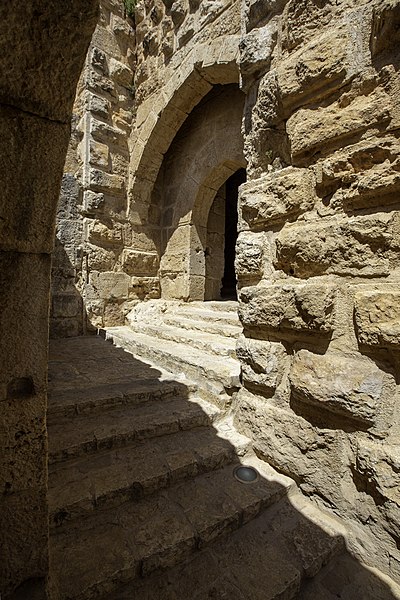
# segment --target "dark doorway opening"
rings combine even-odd
[[[240,185],[246,181],[246,169],[240,169],[229,178],[226,183],[225,230],[224,265],[224,274],[222,279],[221,298],[228,299],[237,299],[237,280],[235,270],[235,250],[238,233],[238,190]]]

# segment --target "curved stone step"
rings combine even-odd
[[[250,440],[235,432],[235,438],[226,423],[222,423],[216,428],[198,428],[151,440],[147,442],[87,455],[61,463],[50,465],[49,472],[49,502],[50,524],[57,527],[68,521],[85,516],[92,511],[117,506],[129,500],[137,501],[141,499],[186,478],[217,469],[235,460],[239,446],[242,456],[249,450]],[[222,431],[217,435],[220,426]]]
[[[242,327],[239,325],[232,325],[223,321],[218,320],[216,321],[211,321],[203,320],[199,317],[195,319],[182,315],[174,313],[167,313],[164,317],[165,324],[193,332],[207,333],[227,338],[233,338],[235,341],[242,331]]]
[[[179,326],[165,324],[161,326],[143,323],[131,328],[136,332],[156,337],[182,344],[188,345],[210,354],[222,356],[227,356],[232,358],[236,358],[236,340],[230,337],[200,331],[187,330]]]
[[[128,327],[113,327],[106,330],[106,337],[118,345],[137,355],[145,358],[171,372],[184,374],[188,379],[197,384],[220,406],[225,406],[226,400],[226,391],[239,387],[240,364],[238,360],[227,357],[221,357],[211,356],[207,353],[191,347],[133,331]]]
[[[79,415],[72,419],[68,417],[59,418],[49,424],[49,462],[52,463],[105,449],[120,447],[132,442],[162,436],[197,427],[209,426],[221,413],[216,407],[201,399],[185,397],[151,402],[136,406],[129,406],[99,413]]]
[[[191,556],[197,549],[209,544],[224,534],[233,531],[256,516],[287,493],[291,481],[268,472],[256,483],[251,486],[244,485],[234,480],[231,466],[176,485],[166,491],[137,503],[127,503],[110,511],[102,511],[67,527],[52,535],[50,549],[54,568],[53,576],[60,600],[90,600],[101,595],[112,594],[118,585],[127,583],[148,575],[157,570],[175,565]],[[261,461],[257,461],[262,472],[263,467]]]

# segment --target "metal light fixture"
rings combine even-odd
[[[250,466],[241,465],[237,467],[233,471],[234,476],[239,482],[244,483],[253,483],[257,481],[259,477],[259,475],[256,469]]]

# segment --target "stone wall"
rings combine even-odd
[[[307,1],[269,2],[247,0],[244,4],[243,36],[241,42],[241,67],[243,86],[247,93],[244,126],[248,181],[241,187],[237,260],[239,284],[239,312],[245,331],[238,344],[244,383],[236,401],[236,423],[253,438],[257,452],[277,469],[295,478],[303,491],[353,524],[354,549],[372,564],[400,578],[398,543],[400,534],[399,459],[399,391],[398,387],[399,317],[400,240],[399,113],[400,6],[398,2]]]
[[[56,0],[18,2],[11,0],[0,5],[0,125],[3,144],[0,161],[1,186],[0,191],[0,417],[0,596],[6,600],[17,589],[18,597],[42,600],[46,597],[46,579],[48,571],[48,547],[46,398],[49,299],[51,256],[54,244],[54,232],[57,201],[70,132],[70,117],[77,81],[97,18],[97,2],[73,0],[66,6]]]
[[[396,0],[192,0],[138,2],[134,25],[124,18],[121,2],[104,0],[101,19],[88,57],[76,106],[76,135],[71,144],[63,188],[80,208],[65,219],[70,229],[65,291],[55,286],[54,322],[61,332],[85,330],[84,313],[94,327],[123,323],[125,314],[135,303],[160,296],[194,299],[204,284],[206,239],[194,239],[195,223],[207,224],[208,212],[217,191],[238,166],[247,165],[247,182],[241,186],[236,264],[239,288],[239,313],[244,329],[237,350],[242,366],[242,386],[235,403],[236,426],[252,437],[258,454],[295,479],[304,493],[348,520],[353,552],[400,580],[400,542],[398,354],[400,349],[398,284],[400,275],[399,200],[399,41],[400,3]],[[192,175],[196,152],[206,145],[198,126],[189,127],[206,100],[239,81],[246,98],[242,124],[245,159],[219,172],[219,156],[214,156],[207,170],[185,187],[185,177]],[[189,264],[195,254],[200,257],[203,280],[191,268],[172,269],[176,256]],[[168,220],[178,209],[179,194],[187,204],[179,219],[196,209],[188,223]],[[185,281],[179,294],[168,283],[180,277]],[[230,147],[238,141],[238,128],[225,137]],[[65,208],[61,205],[59,236],[63,236]],[[221,151],[220,130],[214,146],[215,155]],[[182,226],[190,230],[181,246]],[[84,300],[81,307],[71,283]],[[225,116],[232,109],[226,101]]]
[[[125,272],[125,247],[129,246],[132,230],[126,215],[129,154],[129,139],[133,114],[133,97],[134,93],[133,70],[136,60],[134,50],[135,35],[132,21],[126,15],[122,0],[102,0],[100,17],[92,39],[80,80],[74,106],[71,137],[65,166],[57,219],[56,248],[53,256],[51,336],[64,337],[78,335],[107,322],[122,322],[124,317],[121,311],[121,304],[128,299],[130,277]]]
[[[137,4],[134,23],[126,16],[122,0],[103,0],[101,4],[101,16],[90,47],[74,107],[73,134],[70,143],[59,206],[56,250],[53,261],[53,278],[51,332],[53,336],[69,336],[107,325],[123,324],[127,313],[137,302],[161,297],[159,266],[162,249],[161,233],[163,214],[153,190],[166,152],[191,111],[215,84],[237,83],[239,76],[237,60],[239,52],[240,2],[231,0],[163,2],[159,0]],[[240,111],[236,110],[236,146],[243,148],[240,133]],[[234,170],[234,166],[225,164],[217,189]],[[241,148],[239,166],[243,166],[244,161]],[[216,190],[211,187],[210,204]]]

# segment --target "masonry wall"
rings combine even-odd
[[[51,333],[52,337],[66,337],[78,335],[109,323],[123,322],[124,316],[120,307],[129,297],[130,283],[124,250],[130,243],[133,228],[126,217],[129,152],[129,137],[132,123],[134,90],[133,71],[136,59],[134,50],[135,34],[132,20],[127,17],[122,0],[102,0],[99,20],[92,39],[80,79],[73,110],[72,131],[64,172],[57,217],[56,247],[53,255]]]
[[[82,249],[70,249],[71,274],[84,300],[83,312],[94,327],[121,323],[134,303],[163,295],[158,271],[162,252],[163,203],[156,185],[170,148],[189,115],[214,87],[239,83],[246,96],[242,127],[248,181],[241,187],[236,265],[239,287],[239,313],[244,329],[236,350],[242,365],[242,387],[234,404],[237,427],[252,437],[256,452],[281,471],[293,477],[305,494],[347,520],[353,552],[400,580],[399,413],[399,349],[400,210],[399,139],[400,110],[399,49],[400,3],[396,0],[201,0],[137,2],[134,27],[124,17],[120,4],[106,1],[87,64],[78,107],[77,142],[81,158],[66,173],[76,179],[80,206],[77,226],[82,228]],[[210,207],[218,189],[233,172],[228,168],[208,190],[203,202]],[[74,318],[61,311],[55,319]],[[79,104],[87,93],[89,105]],[[134,73],[132,87],[127,79]]]
[[[53,249],[57,201],[70,132],[70,118],[77,81],[97,18],[97,2],[74,0],[66,6],[56,1],[27,1],[23,3],[12,1],[0,4],[0,128],[3,145],[0,160],[0,363],[0,596],[6,600],[16,591],[19,598],[45,599],[48,568],[47,452],[46,416],[47,360],[51,253]]]
[[[400,300],[398,293],[400,272],[399,211],[400,206],[399,147],[399,44],[400,6],[398,2],[263,2],[245,1],[241,58],[242,85],[248,94],[244,118],[245,152],[248,163],[248,181],[241,187],[237,260],[239,283],[239,314],[245,330],[237,346],[243,372],[243,386],[236,400],[236,424],[253,438],[256,452],[279,470],[295,478],[303,492],[346,519],[353,527],[353,548],[371,563],[399,578],[400,495],[399,491],[399,373],[398,368]]]

